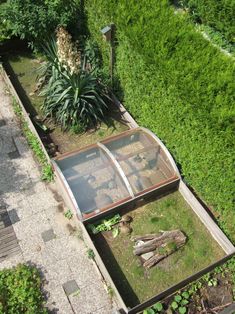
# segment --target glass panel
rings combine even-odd
[[[141,131],[137,131],[124,136],[116,138],[115,140],[105,141],[103,143],[112,153],[118,161],[131,185],[132,189],[135,194],[161,183],[173,176],[174,172],[165,155],[156,141],[149,135]]]
[[[71,189],[82,213],[100,212],[99,210],[125,198],[129,196],[129,194],[120,176],[112,162],[100,148],[95,147],[67,157],[57,162]]]

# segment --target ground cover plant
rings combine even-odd
[[[122,89],[120,95],[124,93],[124,103],[127,108],[140,124],[151,129],[164,141],[176,160],[185,180],[208,205],[219,220],[220,225],[231,239],[235,241],[234,225],[235,221],[234,210],[234,141],[233,137],[234,127],[234,62],[212,45],[198,32],[187,14],[176,14],[174,9],[167,0],[144,3],[134,1],[124,1],[120,2],[99,0],[93,1],[87,0],[86,5],[88,20],[88,27],[92,36],[99,44],[103,57],[104,67],[108,72],[109,58],[109,44],[103,41],[98,30],[107,24],[113,22],[116,26],[116,60],[115,75],[119,78]]]
[[[23,264],[19,264],[19,265],[13,268],[9,269],[4,269],[0,271],[0,313],[14,314],[18,313],[25,314],[33,313],[44,314],[48,313],[47,309],[44,306],[44,298],[42,292],[42,283],[39,272],[35,267]]]
[[[107,268],[123,298],[128,306],[133,306],[151,297],[219,259],[225,254],[218,245],[210,236],[209,233],[192,211],[178,192],[175,192],[127,213],[133,218],[130,224],[132,231],[131,235],[120,233],[114,238],[112,231],[105,231],[92,236],[94,242]],[[187,239],[185,245],[150,269],[147,269],[142,266],[137,256],[133,255],[133,248],[134,242],[129,239],[137,235],[154,234],[160,231],[173,230],[180,229],[186,235]]]
[[[218,313],[228,306],[233,303],[235,296],[235,268],[234,257],[221,266],[216,267],[213,271],[208,273],[175,294],[155,304],[151,307],[146,309],[142,314],[153,314],[158,313],[177,314],[194,313],[192,314],[209,313]]]
[[[22,110],[22,109],[14,97],[12,99],[13,105],[13,109],[15,113],[19,119],[21,126],[23,132],[30,147],[33,151],[38,161],[41,166],[41,170],[42,174],[41,176],[42,180],[49,182],[53,181],[54,179],[54,173],[51,164],[49,164],[48,160],[37,137],[30,129],[27,122],[24,117]]]

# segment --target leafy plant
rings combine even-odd
[[[44,301],[43,294],[41,290],[42,284],[39,271],[35,267],[24,264],[20,264],[10,269],[4,269],[0,271],[0,312],[12,314],[17,313],[33,313],[44,314],[48,313],[44,305]]]
[[[146,308],[143,312],[143,314],[155,314],[155,311],[151,308],[147,309]]]
[[[175,295],[173,301],[170,306],[175,312],[177,310],[180,314],[184,314],[187,313],[187,308],[186,306],[189,302],[189,295],[187,292],[183,292],[185,293]]]
[[[1,20],[5,22],[6,33],[10,36],[17,36],[30,42],[31,46],[39,45],[45,38],[55,30],[58,25],[62,25],[67,27],[72,30],[78,29],[78,20],[81,15],[80,13],[79,0],[24,0],[25,1],[17,0],[8,0],[5,5],[1,9]]]
[[[88,258],[94,260],[95,256],[95,254],[93,250],[89,248],[87,251],[87,254]]]
[[[115,228],[113,228],[112,231],[113,238],[116,238],[118,236],[119,232],[119,228],[117,227]]]
[[[109,219],[105,219],[100,222],[102,223],[98,222],[96,225],[92,224],[88,224],[87,228],[94,234],[96,234],[103,231],[108,231],[112,229],[113,225],[117,224],[120,221],[121,217],[119,214],[116,214],[116,215]],[[117,233],[117,231],[114,232]]]
[[[156,314],[157,313],[162,311],[163,310],[163,306],[162,303],[158,302],[156,303],[151,307],[155,310]]]
[[[54,174],[52,166],[49,164],[45,164],[47,165],[43,165],[42,168],[42,177],[41,175],[42,180],[49,182],[52,182],[54,179]]]
[[[73,218],[73,214],[71,210],[69,208],[64,214],[65,217],[70,220],[71,219]]]
[[[143,313],[144,314],[152,314],[161,313],[164,309],[162,303],[158,302],[156,303],[150,308],[144,310]]]

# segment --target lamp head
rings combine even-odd
[[[105,26],[105,27],[101,29],[101,32],[103,35],[104,40],[109,41],[111,41],[112,37],[112,30],[111,26]]]

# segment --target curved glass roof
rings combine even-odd
[[[137,197],[172,181],[178,179],[179,175],[178,171],[171,157],[162,143],[148,130],[141,128],[137,128],[107,139],[98,143],[73,152],[62,155],[55,159],[55,164],[61,178],[65,183],[74,204],[78,210],[81,219],[85,219]]]

